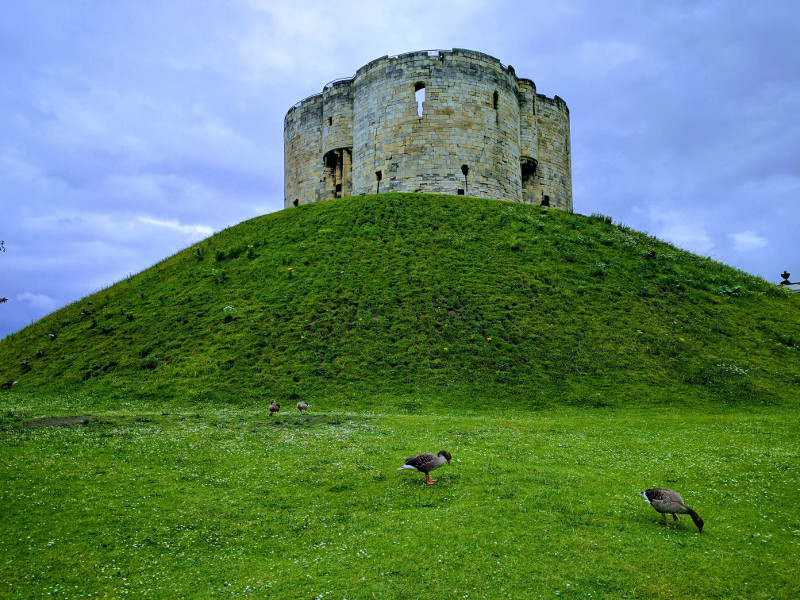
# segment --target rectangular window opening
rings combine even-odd
[[[415,100],[417,104],[417,113],[419,118],[423,117],[424,110],[423,103],[425,102],[426,98],[425,86],[424,82],[417,82],[414,87],[415,91]]]

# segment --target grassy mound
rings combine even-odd
[[[0,341],[0,380],[17,380],[10,393],[48,394],[74,390],[110,398],[228,403],[271,397],[286,401],[323,399],[340,408],[401,402],[409,412],[428,402],[469,406],[497,398],[519,408],[566,403],[591,406],[666,403],[793,403],[800,384],[800,301],[777,286],[724,265],[681,250],[598,215],[590,217],[507,202],[432,195],[386,194],[330,201],[263,216],[232,227],[136,275],[62,309]]]

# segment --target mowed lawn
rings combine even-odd
[[[794,409],[771,407],[755,409],[555,409],[537,412],[405,412],[401,409],[367,413],[329,411],[316,402],[304,417],[286,407],[272,420],[263,405],[251,408],[79,411],[80,401],[51,406],[54,414],[65,415],[69,406],[78,419],[53,421],[6,400],[0,422],[0,598],[208,598],[797,598],[800,594],[800,418]],[[673,487],[707,523],[701,535],[688,516],[671,529],[638,493],[651,486]],[[397,470],[407,456],[444,449],[451,451],[453,463],[433,473],[436,485],[424,486],[422,474]]]

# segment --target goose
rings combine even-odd
[[[271,415],[274,415],[278,413],[280,409],[280,404],[276,403],[277,402],[273,399],[270,404],[269,409]]]
[[[704,525],[703,521],[695,511],[685,505],[681,496],[676,492],[672,490],[664,488],[652,488],[640,493],[643,498],[658,512],[662,514],[664,519],[665,525],[669,527],[667,519],[667,514],[672,514],[674,522],[681,520],[676,514],[689,514],[701,533]]]
[[[296,405],[301,414],[305,414],[309,406],[306,402],[302,401],[300,401]]]
[[[438,454],[424,453],[418,455],[412,458],[408,458],[403,465],[398,470],[408,469],[425,473],[425,483],[429,485],[437,481],[430,478],[429,472],[434,470],[444,465],[445,463],[450,464],[451,458],[451,454],[445,450],[441,450]]]

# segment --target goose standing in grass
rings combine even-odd
[[[271,415],[277,415],[280,409],[280,404],[279,404],[273,399],[270,404],[269,409]]]
[[[306,402],[302,401],[300,401],[296,405],[301,414],[305,414],[309,406]]]
[[[665,525],[669,527],[667,518],[667,514],[672,514],[674,521],[680,521],[678,514],[689,514],[701,533],[704,525],[703,521],[695,511],[685,505],[681,496],[673,490],[662,488],[653,488],[640,493],[643,498],[650,503],[655,510],[663,515]]]
[[[437,454],[427,453],[423,453],[411,458],[407,459],[404,465],[397,470],[401,470],[408,469],[425,473],[425,483],[430,485],[437,481],[430,478],[430,472],[444,465],[445,463],[450,464],[451,459],[451,455],[447,450],[442,450]]]

